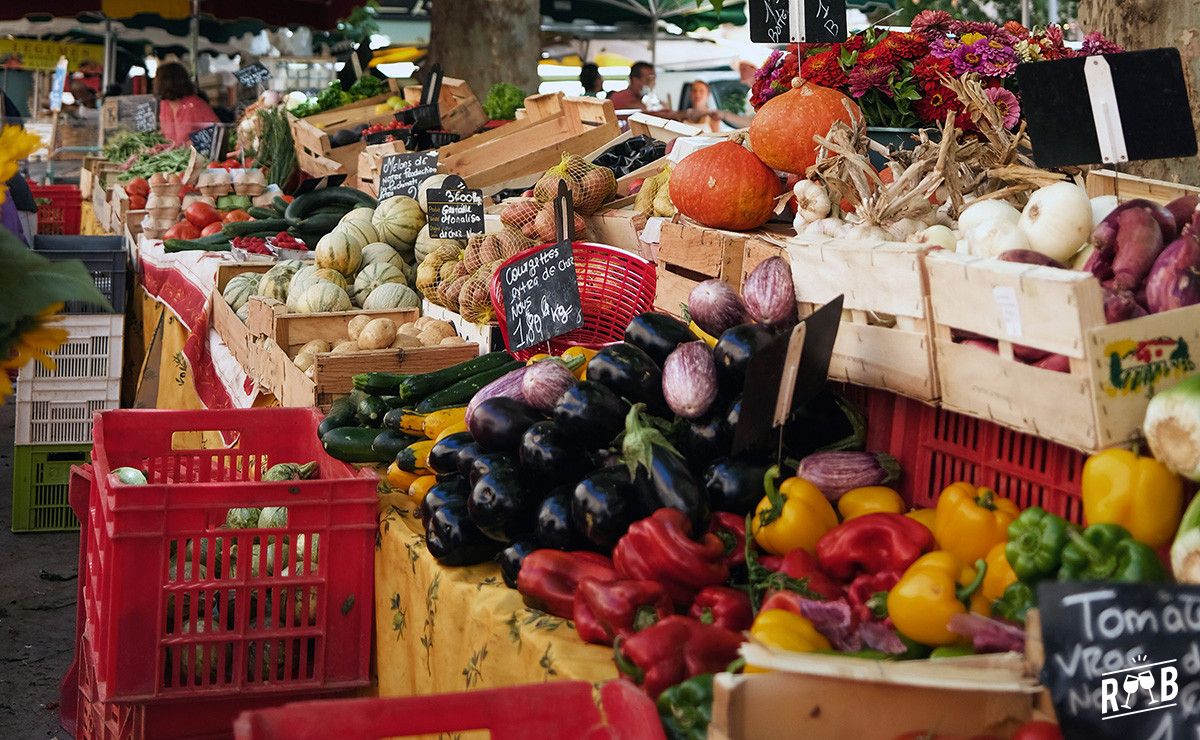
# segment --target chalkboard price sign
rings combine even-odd
[[[419,186],[437,171],[437,151],[418,153],[402,153],[390,155],[383,159],[379,179],[379,201],[401,194],[416,199]]]
[[[431,188],[427,194],[427,213],[430,236],[436,239],[450,239],[465,240],[472,234],[484,232],[484,208],[482,190],[476,189],[468,189],[462,179],[451,174],[444,182],[442,188]]]
[[[192,132],[189,137],[193,147],[200,153],[210,157],[213,149],[213,145],[216,139],[217,130],[217,126],[214,125]]]
[[[233,73],[243,87],[252,87],[265,82],[272,76],[270,72],[262,63],[256,62],[248,66],[242,68]]]
[[[1200,736],[1200,706],[1194,701],[1200,689],[1200,586],[1118,583],[1070,583],[1048,582],[1038,587],[1038,600],[1045,658],[1040,682],[1049,689],[1064,736],[1096,739],[1158,738],[1179,740]]]
[[[534,252],[503,267],[500,272],[500,285],[505,310],[509,349],[514,352],[547,342],[551,339],[583,326],[583,317],[571,242],[563,241]]]
[[[118,108],[119,118],[122,123],[128,123],[137,132],[148,132],[156,130],[158,127],[156,102],[153,96],[132,96],[125,98],[119,98]]]
[[[749,23],[752,42],[776,44],[791,42],[816,43],[830,43],[844,41],[847,37],[846,0],[749,0]]]

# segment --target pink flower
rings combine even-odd
[[[930,45],[930,53],[933,57],[941,59],[951,58],[956,50],[962,46],[957,40],[943,37],[933,40]]]
[[[982,47],[982,60],[981,71],[985,76],[994,77],[1007,77],[1014,73],[1017,65],[1017,55],[1014,48],[995,39],[978,42],[972,46]]]
[[[878,89],[890,98],[894,95],[890,87],[889,82],[893,70],[889,67],[878,63],[872,64],[858,64],[848,72],[849,87],[851,96],[855,98],[861,98],[873,89]]]
[[[987,41],[982,39],[972,44],[961,46],[954,50],[951,58],[956,76],[971,73],[979,73],[983,71],[985,52],[987,48]]]
[[[985,95],[996,107],[1002,114],[1004,126],[1008,129],[1014,129],[1020,120],[1020,105],[1017,96],[1012,92],[1002,87],[994,87],[986,90]]]
[[[917,14],[911,22],[910,27],[912,32],[920,34],[927,38],[944,36],[950,29],[953,18],[948,12],[940,10],[924,10]]]
[[[1100,32],[1094,31],[1086,34],[1082,45],[1082,52],[1085,56],[1115,53],[1120,53],[1124,51],[1122,47],[1103,36]]]

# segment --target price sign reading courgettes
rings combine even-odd
[[[583,319],[572,245],[570,241],[563,241],[534,252],[501,268],[500,273],[500,285],[506,317],[506,327],[509,349],[514,352],[547,342],[551,339],[583,326]]]

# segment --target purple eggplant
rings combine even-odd
[[[886,453],[833,451],[813,453],[802,459],[796,475],[812,483],[832,502],[848,491],[860,487],[884,485],[899,479],[900,469],[897,460]]]
[[[521,379],[521,393],[527,403],[540,411],[548,413],[553,410],[559,397],[575,383],[576,379],[564,362],[555,358],[549,358],[527,367]]]
[[[1145,284],[1147,307],[1151,313],[1158,313],[1200,303],[1200,241],[1189,230],[1163,250],[1154,263]]]
[[[745,306],[741,298],[730,285],[717,277],[699,283],[690,293],[688,301],[688,311],[691,318],[702,330],[713,336],[718,336],[729,328],[744,323],[748,320]]]
[[[794,324],[797,318],[797,305],[792,274],[788,262],[781,257],[771,257],[758,265],[746,278],[742,287],[743,299],[749,315],[760,323],[769,325]]]
[[[662,391],[668,406],[678,416],[688,419],[696,419],[707,413],[717,396],[718,390],[716,370],[711,351],[703,341],[683,343],[673,351],[664,364],[662,378]]]
[[[509,398],[523,402],[525,401],[522,391],[522,385],[523,377],[530,368],[526,366],[515,369],[483,387],[472,397],[467,406],[465,417],[466,423],[470,424],[479,405],[490,398],[497,397]]]

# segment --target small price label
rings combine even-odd
[[[539,250],[502,268],[500,272],[500,286],[504,303],[509,346],[513,352],[547,342],[551,339],[583,326],[583,317],[571,242],[564,241]]]
[[[484,207],[482,189],[468,189],[460,177],[452,175],[445,180],[443,187],[430,189],[427,194],[427,213],[429,230],[431,238],[465,240],[472,234],[484,232]]]
[[[243,87],[253,87],[265,82],[271,78],[271,73],[263,64],[256,62],[248,66],[242,68],[233,73]]]
[[[402,153],[390,155],[384,158],[380,169],[378,200],[382,201],[393,196],[403,195],[416,199],[419,186],[429,177],[437,173],[437,151],[417,153]]]

